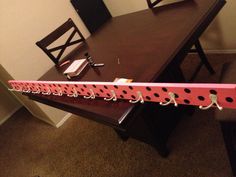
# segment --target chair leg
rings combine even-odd
[[[201,68],[203,64],[204,63],[200,62],[196,69],[191,77],[188,82],[193,82]]]
[[[203,50],[199,40],[197,40],[194,45],[195,45],[196,51],[198,54],[201,60],[201,61],[206,67],[211,74],[214,74],[215,72],[214,70],[210,64]]]

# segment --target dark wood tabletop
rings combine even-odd
[[[124,78],[133,79],[134,82],[158,82],[158,78],[163,71],[169,66],[177,66],[182,60],[193,44],[199,37],[223,6],[225,2],[224,0],[187,0],[181,2],[136,12],[112,18],[101,28],[87,39],[85,45],[81,46],[68,55],[65,59],[75,59],[84,58],[84,53],[88,52],[96,63],[105,63],[104,67],[95,68],[87,67],[83,73],[72,80],[83,81],[114,81],[115,78]],[[92,119],[115,126],[120,124],[125,117],[137,106],[124,101],[110,102],[103,101],[102,99],[90,100],[86,100],[82,98],[72,98],[66,97],[30,95],[30,98],[55,107]],[[41,77],[40,80],[68,80],[62,73],[65,68],[53,67]]]

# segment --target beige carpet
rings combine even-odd
[[[0,177],[32,177],[36,176],[45,177],[145,177],[198,177],[202,176],[221,177],[228,177],[232,176],[218,121],[214,121],[213,110],[203,111],[198,111],[191,117],[184,117],[178,125],[170,138],[168,145],[170,148],[171,152],[168,158],[164,159],[160,157],[153,147],[133,139],[129,139],[126,143],[119,139],[113,129],[95,122],[75,116],[67,121],[61,128],[57,129],[50,126],[33,117],[27,110],[21,109],[0,127]],[[211,77],[203,67],[197,78],[197,82],[213,82],[217,80],[223,62],[230,60],[236,57],[232,55],[209,55],[210,61],[218,73]],[[185,74],[189,74],[198,60],[197,56],[192,55],[185,59],[184,67]]]

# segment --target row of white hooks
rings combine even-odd
[[[11,91],[21,92],[28,93],[38,94],[42,93],[44,95],[48,95],[52,94],[58,96],[62,96],[63,94],[61,89],[59,88],[57,88],[58,92],[56,93],[52,93],[50,89],[51,88],[47,88],[47,92],[41,92],[39,88],[37,88],[37,91],[31,91],[29,87],[27,90],[19,89],[8,89]],[[210,108],[214,105],[220,110],[224,109],[218,104],[217,97],[218,96],[214,94],[210,94],[209,97],[211,101],[211,103],[207,106],[199,106],[200,109],[205,110],[209,109]],[[162,102],[158,103],[162,106],[166,106],[171,104],[173,103],[176,108],[178,105],[178,103],[176,101],[176,97],[174,93],[170,92],[168,94],[170,100],[164,103],[165,102]],[[134,104],[137,103],[144,103],[144,100],[141,92],[139,91],[137,91],[137,99],[135,100],[129,100],[129,102]],[[105,101],[117,101],[117,97],[115,92],[114,90],[110,90],[111,94],[111,97],[107,98],[104,98]],[[84,96],[85,99],[95,99],[96,96],[95,95],[94,91],[91,89],[89,89],[90,95],[88,96]],[[67,94],[67,96],[72,97],[78,97],[79,95],[76,89],[74,87],[73,89],[73,93],[71,94]]]

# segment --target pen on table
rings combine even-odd
[[[117,60],[118,64],[120,64],[120,59],[118,57]]]
[[[100,67],[106,65],[103,63],[95,63],[91,66],[96,67]]]
[[[69,63],[70,61],[71,60],[67,60],[63,62],[59,65],[61,67]]]

